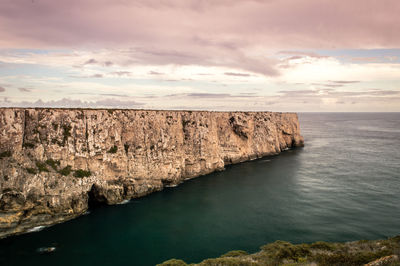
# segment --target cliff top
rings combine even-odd
[[[181,109],[183,110],[175,109],[137,109],[131,108],[133,109],[127,108],[90,108],[70,107],[0,107],[0,110],[12,109],[23,110],[29,109],[32,110],[84,110],[97,111],[95,110],[102,111],[110,111],[108,110],[117,111],[140,111],[163,112],[197,112],[202,113],[200,112],[221,113],[268,113],[289,114],[294,114],[297,112],[284,112],[262,111],[235,111],[231,110],[227,111],[205,110],[187,110]]]

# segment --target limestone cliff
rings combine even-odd
[[[244,161],[278,153],[287,148],[303,145],[297,115],[292,113],[250,112],[165,111],[126,110],[64,109],[37,109],[3,108],[0,112],[0,237],[25,231],[35,226],[53,224],[81,215],[87,210],[90,203],[114,204],[127,199],[138,197],[160,190],[165,186],[177,184],[187,179],[224,169],[225,165]]]

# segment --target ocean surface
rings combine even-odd
[[[306,147],[287,151],[279,155],[227,167],[225,171],[193,179],[182,184],[121,205],[99,207],[82,217],[35,232],[0,240],[0,265],[75,265],[155,265],[171,258],[180,258],[188,262],[199,262],[206,258],[219,256],[227,251],[240,249],[255,253],[261,245],[278,240],[286,240],[294,243],[320,241],[347,241],[363,239],[376,239],[400,235],[400,113],[299,113],[302,134],[305,138]],[[56,246],[56,251],[49,254],[39,254],[38,248]]]

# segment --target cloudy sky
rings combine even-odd
[[[122,0],[0,0],[0,106],[112,107],[158,109],[261,110],[282,111],[400,111],[400,1],[396,0],[330,0]]]

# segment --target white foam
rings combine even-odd
[[[166,185],[167,188],[177,187],[179,185],[176,184],[172,184],[174,185]]]
[[[121,202],[117,204],[121,205],[126,204],[130,202],[130,200],[124,200]]]
[[[55,251],[56,249],[56,247],[40,247],[42,248],[38,248],[37,251],[37,252],[42,253],[50,253]]]
[[[47,227],[45,226],[37,226],[32,228],[27,230],[27,232],[37,232],[42,230]]]

